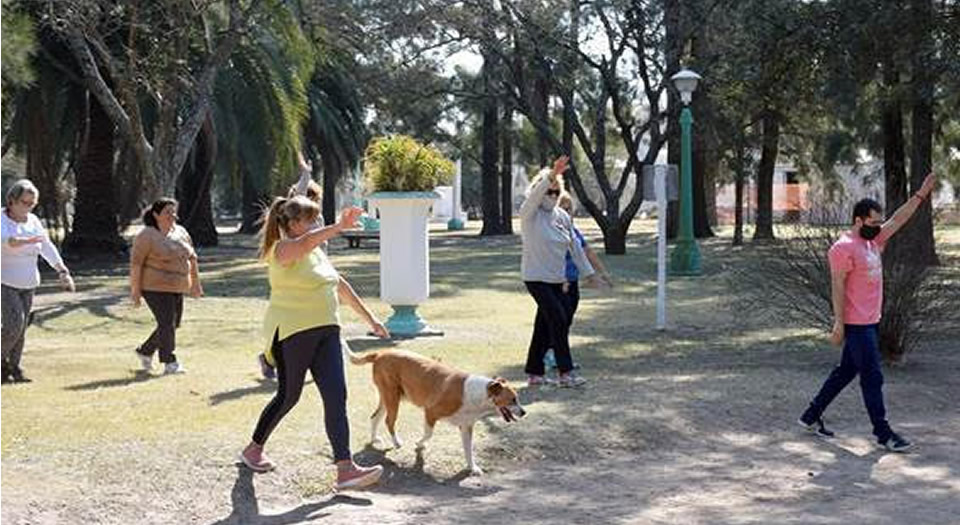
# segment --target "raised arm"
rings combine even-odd
[[[564,155],[557,158],[554,162],[553,167],[548,170],[544,168],[535,176],[533,184],[530,189],[527,197],[521,206],[519,213],[522,218],[526,218],[532,215],[537,210],[550,187],[553,183],[557,181],[557,176],[561,174],[567,169],[569,158]]]
[[[530,188],[527,197],[521,205],[519,212],[520,218],[526,218],[533,215],[540,205],[553,180],[555,180],[555,175],[551,172],[544,168],[535,178],[533,184]]]
[[[894,235],[901,227],[907,223],[922,203],[932,192],[934,188],[936,180],[936,175],[932,172],[926,176],[920,189],[895,211],[893,215],[882,225],[878,240],[884,242]]]
[[[305,256],[322,243],[338,235],[344,230],[353,227],[362,210],[356,207],[342,209],[339,221],[333,225],[315,228],[293,239],[284,239],[277,242],[274,255],[280,265],[287,265]]]
[[[295,190],[296,194],[306,196],[311,178],[312,171],[302,152],[298,152],[298,167],[300,174]]]

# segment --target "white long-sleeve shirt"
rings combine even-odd
[[[583,248],[574,235],[572,220],[566,212],[557,206],[549,210],[544,209],[541,204],[550,185],[548,177],[542,176],[534,183],[520,209],[522,242],[521,272],[524,281],[537,281],[549,283],[563,283],[566,279],[566,252],[570,252],[574,263],[579,270],[583,279],[596,273],[587,259]]]
[[[2,267],[0,274],[0,281],[5,285],[20,289],[33,289],[40,285],[40,276],[37,260],[38,256],[42,256],[52,267],[57,268],[64,267],[62,259],[56,247],[50,240],[47,232],[36,215],[29,213],[26,221],[22,223],[15,221],[8,216],[6,208],[0,208],[0,239],[2,243],[0,267]],[[32,236],[42,236],[41,242],[20,245],[16,247],[10,245],[10,239],[16,237],[29,237]]]

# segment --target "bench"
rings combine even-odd
[[[359,248],[362,239],[379,239],[379,231],[357,230],[348,230],[341,233],[342,236],[347,239],[349,248]]]

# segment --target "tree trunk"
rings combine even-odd
[[[547,72],[543,71],[543,67],[538,63],[533,69],[535,77],[534,80],[534,96],[533,107],[539,118],[542,122],[550,122],[549,110],[550,82]],[[553,152],[549,142],[543,135],[538,133],[537,136],[537,158],[539,167],[549,165]]]
[[[75,168],[76,188],[74,207],[73,228],[64,243],[64,252],[72,257],[107,254],[118,254],[126,250],[126,244],[119,234],[117,215],[114,197],[113,172],[115,147],[114,124],[95,98],[88,97],[87,136]]]
[[[913,25],[915,51],[912,57],[913,83],[911,117],[911,138],[910,191],[915,192],[919,190],[925,177],[932,169],[934,121],[934,104],[936,53],[933,38],[933,6],[931,0],[914,0],[912,4],[915,19]],[[913,262],[925,266],[939,265],[933,231],[932,208],[931,199],[927,199],[917,210],[914,216],[900,235],[909,241]],[[892,213],[894,209],[888,208],[888,213]]]
[[[905,202],[907,197],[907,180],[905,164],[905,142],[903,134],[903,118],[900,98],[898,94],[899,86],[899,73],[891,59],[883,64],[884,90],[887,94],[883,103],[881,126],[883,139],[884,161],[885,205],[886,210],[894,210]]]
[[[629,224],[626,225],[619,223],[612,225],[603,232],[604,236],[604,243],[605,253],[609,255],[622,255],[626,253],[626,243],[627,231],[629,228]]]
[[[337,219],[337,210],[336,193],[337,185],[342,175],[342,166],[333,154],[321,154],[321,159],[323,168],[322,185],[323,190],[322,197],[322,211],[324,223],[328,225],[335,224]],[[331,151],[331,148],[326,148],[325,151]]]
[[[708,172],[712,167],[708,165],[707,160],[709,156],[705,144],[705,137],[696,138],[701,134],[694,133],[693,148],[693,185],[694,237],[699,238],[708,238],[714,236],[710,221],[710,209],[715,207],[711,202],[711,197],[716,193],[707,187],[713,185],[713,175]]]
[[[270,205],[269,194],[265,191],[257,187],[253,180],[253,178],[247,171],[246,166],[240,168],[243,172],[242,201],[242,219],[241,226],[238,233],[247,234],[256,234],[259,230],[261,217],[265,208]]]
[[[736,156],[733,165],[735,180],[735,190],[734,229],[733,246],[739,246],[743,244],[743,228],[744,224],[743,209],[744,188],[746,177],[745,168],[746,170],[745,162],[746,152],[744,147],[737,146]]]
[[[884,155],[885,208],[889,213],[896,209],[907,200],[907,177],[905,163],[905,146],[902,104],[899,92],[900,88],[899,72],[891,57],[882,63],[883,93],[881,126]],[[906,231],[901,231],[898,235],[891,239],[883,255],[885,269],[888,273],[893,270],[894,261],[902,260],[903,254],[910,249],[903,240],[908,235]]]
[[[504,234],[512,234],[513,200],[512,190],[513,144],[514,137],[513,128],[513,110],[509,105],[505,105],[501,129],[501,154],[500,177],[501,228],[500,232]]]
[[[757,202],[756,229],[753,240],[767,240],[774,239],[773,222],[773,182],[779,143],[779,119],[775,112],[769,110],[764,113],[762,120],[763,128],[762,151],[757,173]]]
[[[664,0],[665,55],[666,71],[665,79],[681,70],[681,56],[684,37],[681,25],[681,9],[680,0]],[[678,120],[681,106],[681,102],[675,90],[670,86],[666,90],[668,96],[666,133],[667,137],[667,162],[680,168],[681,148],[681,132]],[[679,227],[679,206],[677,201],[669,201],[667,208],[667,239],[676,239]]]
[[[32,117],[25,119],[27,130],[26,177],[34,183],[40,193],[37,214],[46,220],[50,235],[54,242],[58,240],[62,204],[58,182],[59,176],[59,156],[51,138],[52,134],[49,131],[51,125],[47,118],[48,112],[44,107],[46,103],[43,91],[40,87],[33,87],[27,94],[27,112]]]
[[[195,245],[200,246],[218,246],[218,236],[212,210],[211,192],[217,148],[216,136],[212,119],[208,116],[196,138],[193,150],[188,158],[180,175],[178,187],[178,193],[180,221],[188,231]]]
[[[481,139],[482,143],[481,183],[483,222],[480,236],[497,235],[502,233],[502,221],[500,212],[499,191],[499,172],[498,168],[499,148],[499,140],[498,125],[499,115],[497,98],[493,92],[493,79],[491,78],[494,73],[489,55],[485,60],[483,68],[485,87],[485,104],[482,119]]]
[[[714,183],[717,160],[713,153],[714,145],[711,139],[714,124],[710,104],[710,88],[708,82],[700,85],[692,100],[691,105],[694,121],[691,132],[693,164],[692,168],[693,184],[694,237],[699,238],[708,238],[714,236],[711,226],[711,210],[715,221],[715,192]],[[691,50],[694,60],[703,59],[707,53],[703,48],[707,39],[700,35],[691,37]],[[703,30],[709,30],[709,23]]]

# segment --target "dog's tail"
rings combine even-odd
[[[374,362],[378,358],[379,352],[375,351],[362,354],[358,354],[352,351],[346,340],[341,340],[341,344],[351,363],[355,365],[362,365]]]

